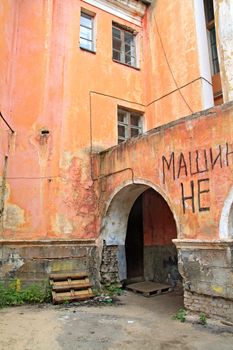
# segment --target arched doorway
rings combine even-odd
[[[125,243],[126,263],[126,279],[129,281],[136,280],[143,280],[144,274],[144,243],[143,220],[143,194],[141,194],[135,201],[133,205],[129,214],[126,235]]]
[[[129,214],[126,236],[125,246],[126,254],[127,278],[127,282],[144,280],[148,280],[163,283],[168,283],[175,285],[179,277],[178,268],[177,250],[175,246],[172,242],[177,236],[176,224],[172,213],[167,203],[161,195],[153,189],[149,188],[142,193],[135,201]]]
[[[115,192],[109,202],[102,224],[101,234],[100,238],[103,243],[102,259],[100,271],[102,281],[107,282],[116,282],[116,276],[118,276],[118,281],[125,281],[136,278],[161,282],[165,282],[169,278],[174,279],[175,273],[178,277],[177,260],[177,252],[175,246],[172,242],[172,238],[177,238],[177,227],[176,222],[165,195],[161,190],[152,184],[145,183],[141,183],[127,184]]]

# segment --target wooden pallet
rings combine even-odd
[[[52,285],[52,296],[54,304],[67,302],[79,301],[89,299],[94,296],[91,288],[92,286],[89,280],[88,275],[85,271],[81,273],[61,274],[52,274],[49,276],[50,282],[51,287]]]
[[[170,285],[157,283],[155,282],[146,281],[144,282],[135,283],[127,285],[127,289],[132,291],[135,293],[139,293],[146,297],[162,294],[172,291],[172,287]]]

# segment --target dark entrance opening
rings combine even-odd
[[[125,245],[126,253],[127,275],[127,281],[133,281],[142,280],[144,275],[143,268],[143,245],[144,247],[143,238],[143,198],[141,194],[134,203],[129,215],[127,229],[126,240]]]
[[[147,189],[137,198],[132,207],[128,219],[127,231],[125,244],[126,252],[127,276],[127,283],[145,280],[161,283],[167,283],[175,287],[181,278],[178,271],[177,250],[171,239],[177,238],[177,232],[174,218],[170,208],[162,196],[157,192],[152,189]]]

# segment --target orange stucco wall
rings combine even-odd
[[[9,154],[6,178],[7,190],[1,235],[2,239],[11,239],[88,238],[97,237],[99,228],[98,211],[99,188],[93,184],[90,153],[106,149],[117,144],[117,105],[144,112],[144,131],[191,113],[188,104],[192,111],[200,110],[202,105],[198,63],[195,40],[195,29],[192,2],[159,0],[149,7],[140,27],[81,1],[17,0],[5,0],[1,2],[0,20],[0,30],[2,34],[0,45],[0,101],[1,111],[15,131],[13,146]],[[137,30],[140,44],[140,69],[131,68],[112,61],[112,20]],[[81,6],[95,14],[96,28],[96,54],[79,49],[79,27]],[[167,156],[175,143],[184,146],[187,142],[187,134],[182,130],[172,137],[168,137],[169,148],[164,151]],[[135,159],[142,153],[147,154],[147,148],[138,149],[138,145],[133,152]],[[1,147],[1,170],[6,151]],[[148,178],[156,170],[148,165]],[[191,226],[187,235],[194,235],[194,231]],[[50,132],[41,135],[42,128]],[[148,157],[153,159],[154,153],[153,149]],[[187,85],[179,91],[176,86]],[[165,183],[164,187],[178,185]],[[139,178],[142,171],[137,168]],[[7,141],[0,140],[6,146]],[[184,219],[183,226],[189,219]],[[177,37],[174,41],[174,31]]]
[[[179,118],[183,116],[202,109],[201,90],[201,84],[197,48],[195,26],[194,9],[194,5],[192,1],[185,2],[164,0],[165,1],[154,1],[148,11],[145,21],[145,35],[149,39],[147,43],[148,47],[145,51],[145,60],[148,68],[146,71],[146,80],[148,83],[146,87],[148,122],[148,127],[151,128]]]
[[[127,184],[145,184],[159,192],[165,199],[170,207],[176,221],[178,239],[196,239],[213,240],[220,239],[219,232],[220,219],[224,203],[232,187],[233,153],[232,135],[233,137],[233,108],[231,103],[218,108],[211,109],[206,112],[185,118],[175,123],[152,130],[149,134],[134,140],[132,139],[127,142],[100,154],[96,161],[96,179],[101,168],[101,176],[99,180],[105,190],[101,195],[101,203],[103,212],[105,212],[107,203],[117,189],[123,188]],[[155,216],[158,208],[154,207]]]

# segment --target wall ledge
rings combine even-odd
[[[204,240],[184,239],[172,239],[173,243],[175,244],[177,249],[184,249],[197,250],[201,249],[210,250],[225,250],[230,247],[232,247],[233,249],[233,241],[232,239],[226,240],[211,240],[213,241],[205,240]]]
[[[38,246],[63,245],[81,245],[79,246],[86,245],[84,246],[89,245],[94,246],[95,244],[95,239],[82,239],[68,240],[64,240],[52,239],[50,240],[0,240],[0,246]]]

